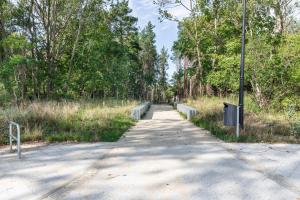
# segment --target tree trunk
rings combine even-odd
[[[255,95],[254,94],[255,98],[255,99],[260,108],[265,108],[263,107],[267,106],[267,102],[268,103],[267,99],[263,94],[260,86],[257,80],[256,79],[255,71],[253,67],[252,69],[253,70],[252,73],[252,77],[251,84],[254,91],[253,91]]]
[[[181,79],[180,72],[179,70],[178,79],[178,91],[177,92],[179,102],[181,99]]]
[[[190,91],[189,96],[192,97],[193,97],[193,82],[191,77],[190,80],[190,86],[189,91],[190,89],[189,93]]]
[[[281,35],[284,31],[284,19],[283,12],[281,6],[281,0],[277,0],[276,5],[276,12],[275,12],[277,16],[276,17],[278,29],[278,31]]]
[[[195,88],[198,84],[200,88],[200,94],[201,96],[202,94],[201,90],[202,91],[203,90],[202,88],[203,68],[201,60],[202,60],[201,58],[200,45],[199,47],[200,42],[199,33],[197,27],[197,20],[195,12],[195,9],[193,5],[193,1],[191,0],[190,1],[190,7],[191,15],[193,18],[193,27],[195,32],[195,36],[191,38],[193,38],[194,39],[196,46],[197,65],[197,69],[196,71],[194,84]]]
[[[83,6],[80,10],[80,14],[79,23],[76,36],[75,41],[73,46],[70,60],[68,66],[68,76],[66,85],[65,89],[66,87],[66,92],[68,91],[71,77],[72,71],[73,60],[75,55],[75,53],[78,43],[80,36],[81,31],[83,22],[83,16],[84,8]],[[80,6],[82,6],[81,4]]]
[[[31,40],[32,46],[31,48],[32,60],[37,61],[38,61],[39,57],[38,54],[37,33],[35,21],[35,18],[33,14],[34,6],[34,0],[31,0],[31,4],[29,14],[29,24],[33,24],[32,25],[29,29]],[[38,79],[37,77],[39,68],[35,62],[33,65],[32,63],[31,70],[32,82],[33,86],[34,98],[40,99],[39,98],[40,96]]]
[[[198,40],[196,40],[196,46],[197,56],[198,66],[197,68],[195,78],[196,76],[196,82],[199,84],[200,90],[201,92],[202,91],[201,84],[202,86],[202,76],[203,70],[202,68],[201,57]],[[196,38],[198,37],[197,34],[197,30],[196,33]],[[201,95],[203,94],[200,92],[200,96]]]
[[[206,84],[206,95],[211,96],[213,95],[213,90],[210,84]]]
[[[214,33],[215,37],[214,40],[215,44],[214,51],[215,56],[216,56],[217,52],[217,16],[215,16],[214,21]],[[216,65],[216,57],[214,57],[212,60],[212,68],[214,69]]]
[[[184,58],[184,91],[183,98],[186,98],[188,95],[188,84],[187,75],[188,61],[186,55]]]

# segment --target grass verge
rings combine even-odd
[[[10,120],[15,121],[21,125],[22,142],[44,141],[45,142],[63,142],[67,141],[72,142],[96,142],[101,141],[110,142],[117,141],[125,131],[129,129],[135,122],[130,117],[130,111],[138,103],[134,101],[129,102],[113,101],[91,101],[69,102],[35,102],[24,105],[19,108],[15,107],[11,107],[0,110],[0,144],[8,144],[8,127],[7,122]]]
[[[300,130],[298,126],[299,124],[299,112],[296,112],[293,118],[289,117],[284,111],[280,112],[262,111],[257,108],[251,100],[250,98],[246,98],[245,107],[245,128],[241,132],[241,136],[238,138],[235,137],[235,127],[227,127],[223,125],[223,102],[228,102],[235,103],[234,99],[211,97],[202,97],[201,99],[193,100],[187,100],[187,104],[195,108],[199,111],[199,114],[192,119],[193,123],[198,126],[209,130],[212,134],[226,142],[246,142],[253,143],[251,142],[268,143],[300,143]]]

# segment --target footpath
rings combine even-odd
[[[84,199],[153,200],[162,199],[183,200],[188,199],[212,200],[216,199],[241,200],[291,200],[300,198],[300,145],[276,144],[231,144],[225,143],[211,136],[207,131],[197,127],[182,118],[170,105],[153,105],[147,115],[132,128],[117,143],[110,143],[51,145],[38,148],[24,152],[22,160],[18,160],[15,154],[0,154],[0,199]]]

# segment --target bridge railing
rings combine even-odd
[[[176,106],[178,111],[186,115],[188,120],[189,120],[199,112],[194,108],[183,104],[177,104]]]
[[[150,102],[146,102],[134,108],[131,113],[131,117],[136,120],[140,120],[143,115],[147,112],[151,105],[151,103]]]

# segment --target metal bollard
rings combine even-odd
[[[237,112],[236,127],[236,137],[239,138],[240,132],[239,116],[240,106],[237,106]]]
[[[10,121],[9,124],[9,136],[10,150],[12,153],[12,142],[14,139],[17,143],[17,150],[18,158],[21,159],[21,145],[20,132],[20,128],[19,124],[18,124],[14,122]],[[13,126],[15,126],[17,130],[17,134],[15,137],[13,134]]]

